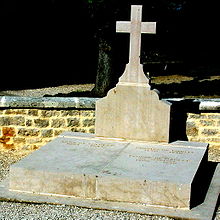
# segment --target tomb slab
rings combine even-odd
[[[120,144],[110,141],[106,143],[102,140],[95,139],[93,135],[87,135],[80,133],[72,133],[76,134],[69,137],[61,136],[54,140],[17,163],[11,166],[10,171],[10,189],[13,190],[35,193],[55,194],[73,196],[84,198],[95,198],[96,194],[95,190],[96,184],[96,174],[100,172],[106,165],[113,160],[128,143],[120,143]]]
[[[129,146],[121,152],[119,156],[111,163],[102,170],[97,180],[97,197],[100,199],[114,201],[132,202],[180,208],[190,208],[193,183],[200,166],[207,160],[207,144],[201,144],[197,146],[189,142],[179,142],[171,144],[155,144],[135,142],[130,142]]]
[[[19,162],[11,166],[10,175],[10,190],[42,194],[56,194],[66,196],[73,196],[81,198],[87,198],[108,201],[125,202],[181,208],[191,208],[192,188],[198,171],[203,162],[207,160],[207,144],[195,144],[188,142],[176,142],[172,144],[163,144],[144,142],[120,140],[107,138],[103,139],[90,134],[72,133],[67,132],[59,136],[59,137],[33,153]]]

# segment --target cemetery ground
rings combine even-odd
[[[200,74],[202,75],[180,74],[175,73],[169,75],[163,74],[157,75],[151,74],[150,78],[152,89],[156,89],[160,91],[160,98],[172,98],[176,97],[193,98],[220,98],[220,89],[219,91],[220,84],[220,78],[219,74]],[[87,83],[74,84],[65,85],[53,86],[53,83],[51,86],[39,88],[40,87],[27,88],[17,87],[13,87],[5,89],[0,89],[0,96],[18,96],[41,97],[53,96],[74,97],[93,97],[92,89],[93,89],[95,85],[92,81]]]

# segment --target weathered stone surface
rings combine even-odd
[[[83,122],[83,126],[87,127],[92,126],[96,125],[95,124],[95,119],[85,119]]]
[[[162,145],[145,143],[131,142],[126,149],[124,149],[114,162],[104,168],[97,179],[97,198],[105,200],[144,203],[154,205],[159,205],[180,208],[189,208],[190,204],[192,189],[192,184],[199,166],[205,154],[207,145],[201,144],[197,147],[190,143],[184,142],[177,142],[171,145],[167,144]]]
[[[6,109],[5,112],[5,114],[9,114],[8,115],[12,114],[13,116],[13,114],[18,115],[16,114],[25,115],[27,111],[28,110],[22,109]]]
[[[156,33],[156,22],[142,22],[142,6],[140,5],[132,5],[131,8],[131,21],[118,21],[116,24],[116,32],[125,33],[129,33],[130,35],[129,57],[129,62],[126,66],[125,72],[123,74],[120,78],[119,80],[119,84],[122,83],[131,83],[148,84],[149,82],[148,78],[146,78],[145,74],[144,74],[142,65],[140,63],[141,40],[141,34],[143,33],[154,34]]]
[[[4,96],[0,97],[0,107],[22,108],[59,108],[80,108],[78,109],[85,108],[89,108],[94,109],[96,100],[98,100],[97,98],[71,97],[45,97],[39,98],[27,97],[7,96]]]
[[[215,120],[200,120],[201,125],[204,126],[215,126],[216,123]]]
[[[184,219],[211,220],[215,214],[216,210],[216,203],[218,199],[219,195],[220,185],[220,163],[216,168],[206,196],[205,201],[197,206],[190,210],[186,209],[168,208],[163,206],[157,207],[145,204],[131,203],[123,202],[105,201],[94,199],[81,199],[74,197],[55,195],[51,196],[45,195],[41,195],[30,193],[24,193],[20,192],[12,191],[8,189],[8,179],[7,179],[0,183],[0,194],[1,200],[12,201],[17,201],[21,202],[50,204],[67,205],[72,205],[80,207],[85,207],[97,209],[111,210],[120,211],[125,211],[152,215],[167,216],[172,217],[175,219]]]
[[[78,110],[68,109],[65,110],[61,109],[21,109],[8,109],[0,110],[0,131],[1,137],[3,132],[2,131],[3,127],[10,127],[15,129],[15,136],[10,139],[10,143],[14,143],[16,150],[23,150],[23,143],[19,144],[15,142],[15,138],[21,135],[17,133],[21,128],[25,129],[29,128],[34,129],[44,130],[45,128],[36,127],[34,121],[36,119],[49,119],[49,125],[46,129],[51,129],[52,119],[64,119],[66,124],[64,127],[57,128],[53,128],[54,132],[53,137],[49,138],[48,137],[42,138],[42,143],[37,144],[39,147],[44,145],[55,137],[59,134],[65,131],[69,130],[83,132],[90,132],[94,133],[94,126],[88,127],[84,127],[83,122],[87,119],[91,119],[95,120],[95,114],[94,110],[82,109]],[[220,161],[219,153],[212,152],[211,149],[218,148],[215,146],[219,146],[218,135],[220,131],[220,123],[218,119],[220,117],[220,113],[216,112],[206,112],[204,113],[189,113],[186,123],[187,127],[186,126],[187,136],[189,141],[197,141],[206,143],[206,142],[210,144],[209,152],[212,157],[208,158],[213,161]],[[76,126],[67,126],[67,119],[69,118],[79,120],[79,124]],[[218,132],[214,135],[210,135],[210,131],[208,131],[209,135],[208,136],[206,130],[204,134],[204,129],[214,129]],[[207,124],[214,119],[215,122],[215,126],[203,126],[202,124],[206,124],[205,120],[207,120]],[[179,99],[168,99],[173,103],[179,101]],[[30,134],[27,138],[32,138]],[[15,118],[17,122],[15,124]],[[3,147],[2,143],[0,147]],[[2,141],[5,142],[5,139]],[[20,119],[20,121],[16,119]],[[177,116],[178,119],[178,113]]]
[[[11,124],[10,122],[11,118],[12,117],[6,117],[8,116],[4,117],[0,117],[0,126],[7,126]]]
[[[145,203],[151,205],[159,205],[178,208],[188,208],[189,210],[192,194],[192,186],[200,166],[207,150],[207,145],[202,143],[176,142],[172,144],[152,144],[145,142],[126,141],[98,138],[91,134],[65,132],[57,138],[21,161],[11,166],[10,176],[10,189],[44,194],[49,193],[70,196],[76,196],[82,198],[88,198],[106,201],[112,201],[138,203]]]
[[[213,110],[217,111],[215,110],[220,110],[220,104],[219,99],[214,101],[211,100],[207,101],[202,101],[199,106],[199,109],[202,110],[206,111],[209,110]]]
[[[58,117],[60,115],[60,111],[52,110],[50,111],[46,110],[42,110],[41,112],[41,116],[46,118],[53,117],[53,116]]]
[[[56,128],[64,127],[65,125],[65,120],[63,119],[52,119],[51,127]]]
[[[130,33],[130,45],[129,62],[126,66],[125,72],[124,72],[115,88],[111,89],[105,98],[98,100],[96,104],[96,117],[95,132],[97,136],[115,138],[122,138],[126,139],[163,142],[169,142],[170,120],[170,107],[171,103],[160,101],[158,95],[155,91],[150,90],[149,80],[144,74],[142,65],[140,63],[141,33],[156,33],[156,22],[142,22],[142,5],[131,5],[131,21],[127,22],[117,22],[116,27],[116,32]]]
[[[28,111],[28,115],[33,116],[38,116],[38,110],[36,109],[29,109]]]
[[[0,117],[0,126],[4,126],[15,125],[24,126],[25,124],[25,120],[23,116],[17,116],[13,117],[3,116],[5,117]]]
[[[169,142],[170,116],[170,105],[172,104],[160,100],[156,92],[146,87],[136,85],[132,86],[128,85],[117,85],[115,89],[110,90],[107,97],[101,99],[97,101],[96,106],[96,113],[95,132],[97,136],[117,138],[122,138],[134,140],[154,141],[163,142]]]
[[[68,118],[67,121],[67,126],[71,127],[74,126],[79,126],[80,121],[78,120],[80,119],[74,118]]]
[[[2,128],[3,136],[6,136],[11,137],[15,136],[15,132],[16,133],[14,128],[10,127],[4,127]]]
[[[43,127],[48,127],[49,125],[49,120],[43,119],[35,119],[34,122],[36,127],[45,128]]]
[[[202,134],[207,136],[211,136],[215,135],[219,133],[218,129],[204,129],[202,132]]]
[[[83,198],[95,198],[96,186],[96,174],[115,157],[116,157],[123,147],[126,146],[126,143],[117,144],[112,142],[106,143],[101,140],[95,140],[92,135],[81,134],[78,138],[71,137],[69,138],[58,138],[49,143],[45,146],[11,167],[10,176],[10,188],[13,190],[18,190],[39,193],[48,193],[65,195],[82,197]],[[82,139],[83,137],[92,139],[90,141]],[[107,152],[105,147],[109,147]]]
[[[41,131],[41,136],[44,137],[52,137],[53,135],[53,129],[46,129]]]
[[[28,128],[29,129],[24,128],[20,128],[19,130],[18,128],[18,135],[25,136],[38,136],[40,132],[38,129],[34,129]]]
[[[197,136],[198,134],[198,129],[195,123],[196,122],[187,122],[186,125],[186,129],[187,135],[192,136]]]
[[[96,102],[101,98],[95,98],[67,97],[46,97],[38,98],[30,97],[8,96],[0,96],[0,108],[55,108],[60,109],[71,108],[94,109]],[[192,99],[192,102],[198,102],[200,103],[199,108],[199,110],[203,110],[207,111],[212,110],[219,110],[218,106],[220,105],[220,99],[211,99],[207,100],[203,99]],[[178,102],[182,100],[183,99],[170,98],[168,99],[164,99],[162,100],[167,101]]]
[[[29,127],[33,125],[33,121],[31,119],[27,119],[26,122],[26,126]]]
[[[80,112],[79,110],[72,110],[68,109],[70,110],[65,111],[67,110],[62,110],[61,113],[62,116],[75,116],[79,117],[81,113]]]

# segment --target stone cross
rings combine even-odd
[[[116,24],[116,32],[126,33],[130,33],[130,45],[129,58],[129,62],[126,68],[125,72],[119,82],[130,83],[140,83],[149,82],[147,81],[149,80],[145,79],[143,71],[142,66],[140,63],[141,38],[141,34],[144,33],[155,34],[156,32],[156,22],[142,22],[142,6],[140,5],[132,5],[131,8],[131,21],[118,21]]]

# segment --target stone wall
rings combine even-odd
[[[95,119],[94,110],[75,110],[45,109],[5,109],[0,111],[0,149],[9,150],[22,150],[20,151],[34,150],[44,145],[64,131],[68,131],[87,132],[94,133],[94,127]]]
[[[8,98],[0,99],[0,150],[11,150],[21,152],[30,152],[44,145],[53,139],[61,133],[65,131],[72,131],[94,133],[95,117],[95,103],[96,99],[88,98],[88,100],[84,98],[80,99],[75,98],[69,99],[71,98],[63,99],[65,98],[51,99],[30,99],[10,97],[12,98]],[[209,151],[209,156],[211,160],[220,161],[220,101],[211,105],[209,101],[208,105],[205,101],[200,103],[198,111],[194,111],[187,110],[187,116],[184,130],[189,141],[205,142],[210,144]],[[179,102],[181,100],[174,100],[175,102]]]
[[[187,121],[186,126],[186,131],[187,137],[189,141],[202,142],[209,143],[209,148],[210,158],[214,157],[214,156],[219,158],[219,162],[220,160],[220,113],[214,113],[207,112],[203,113],[188,113]]]

